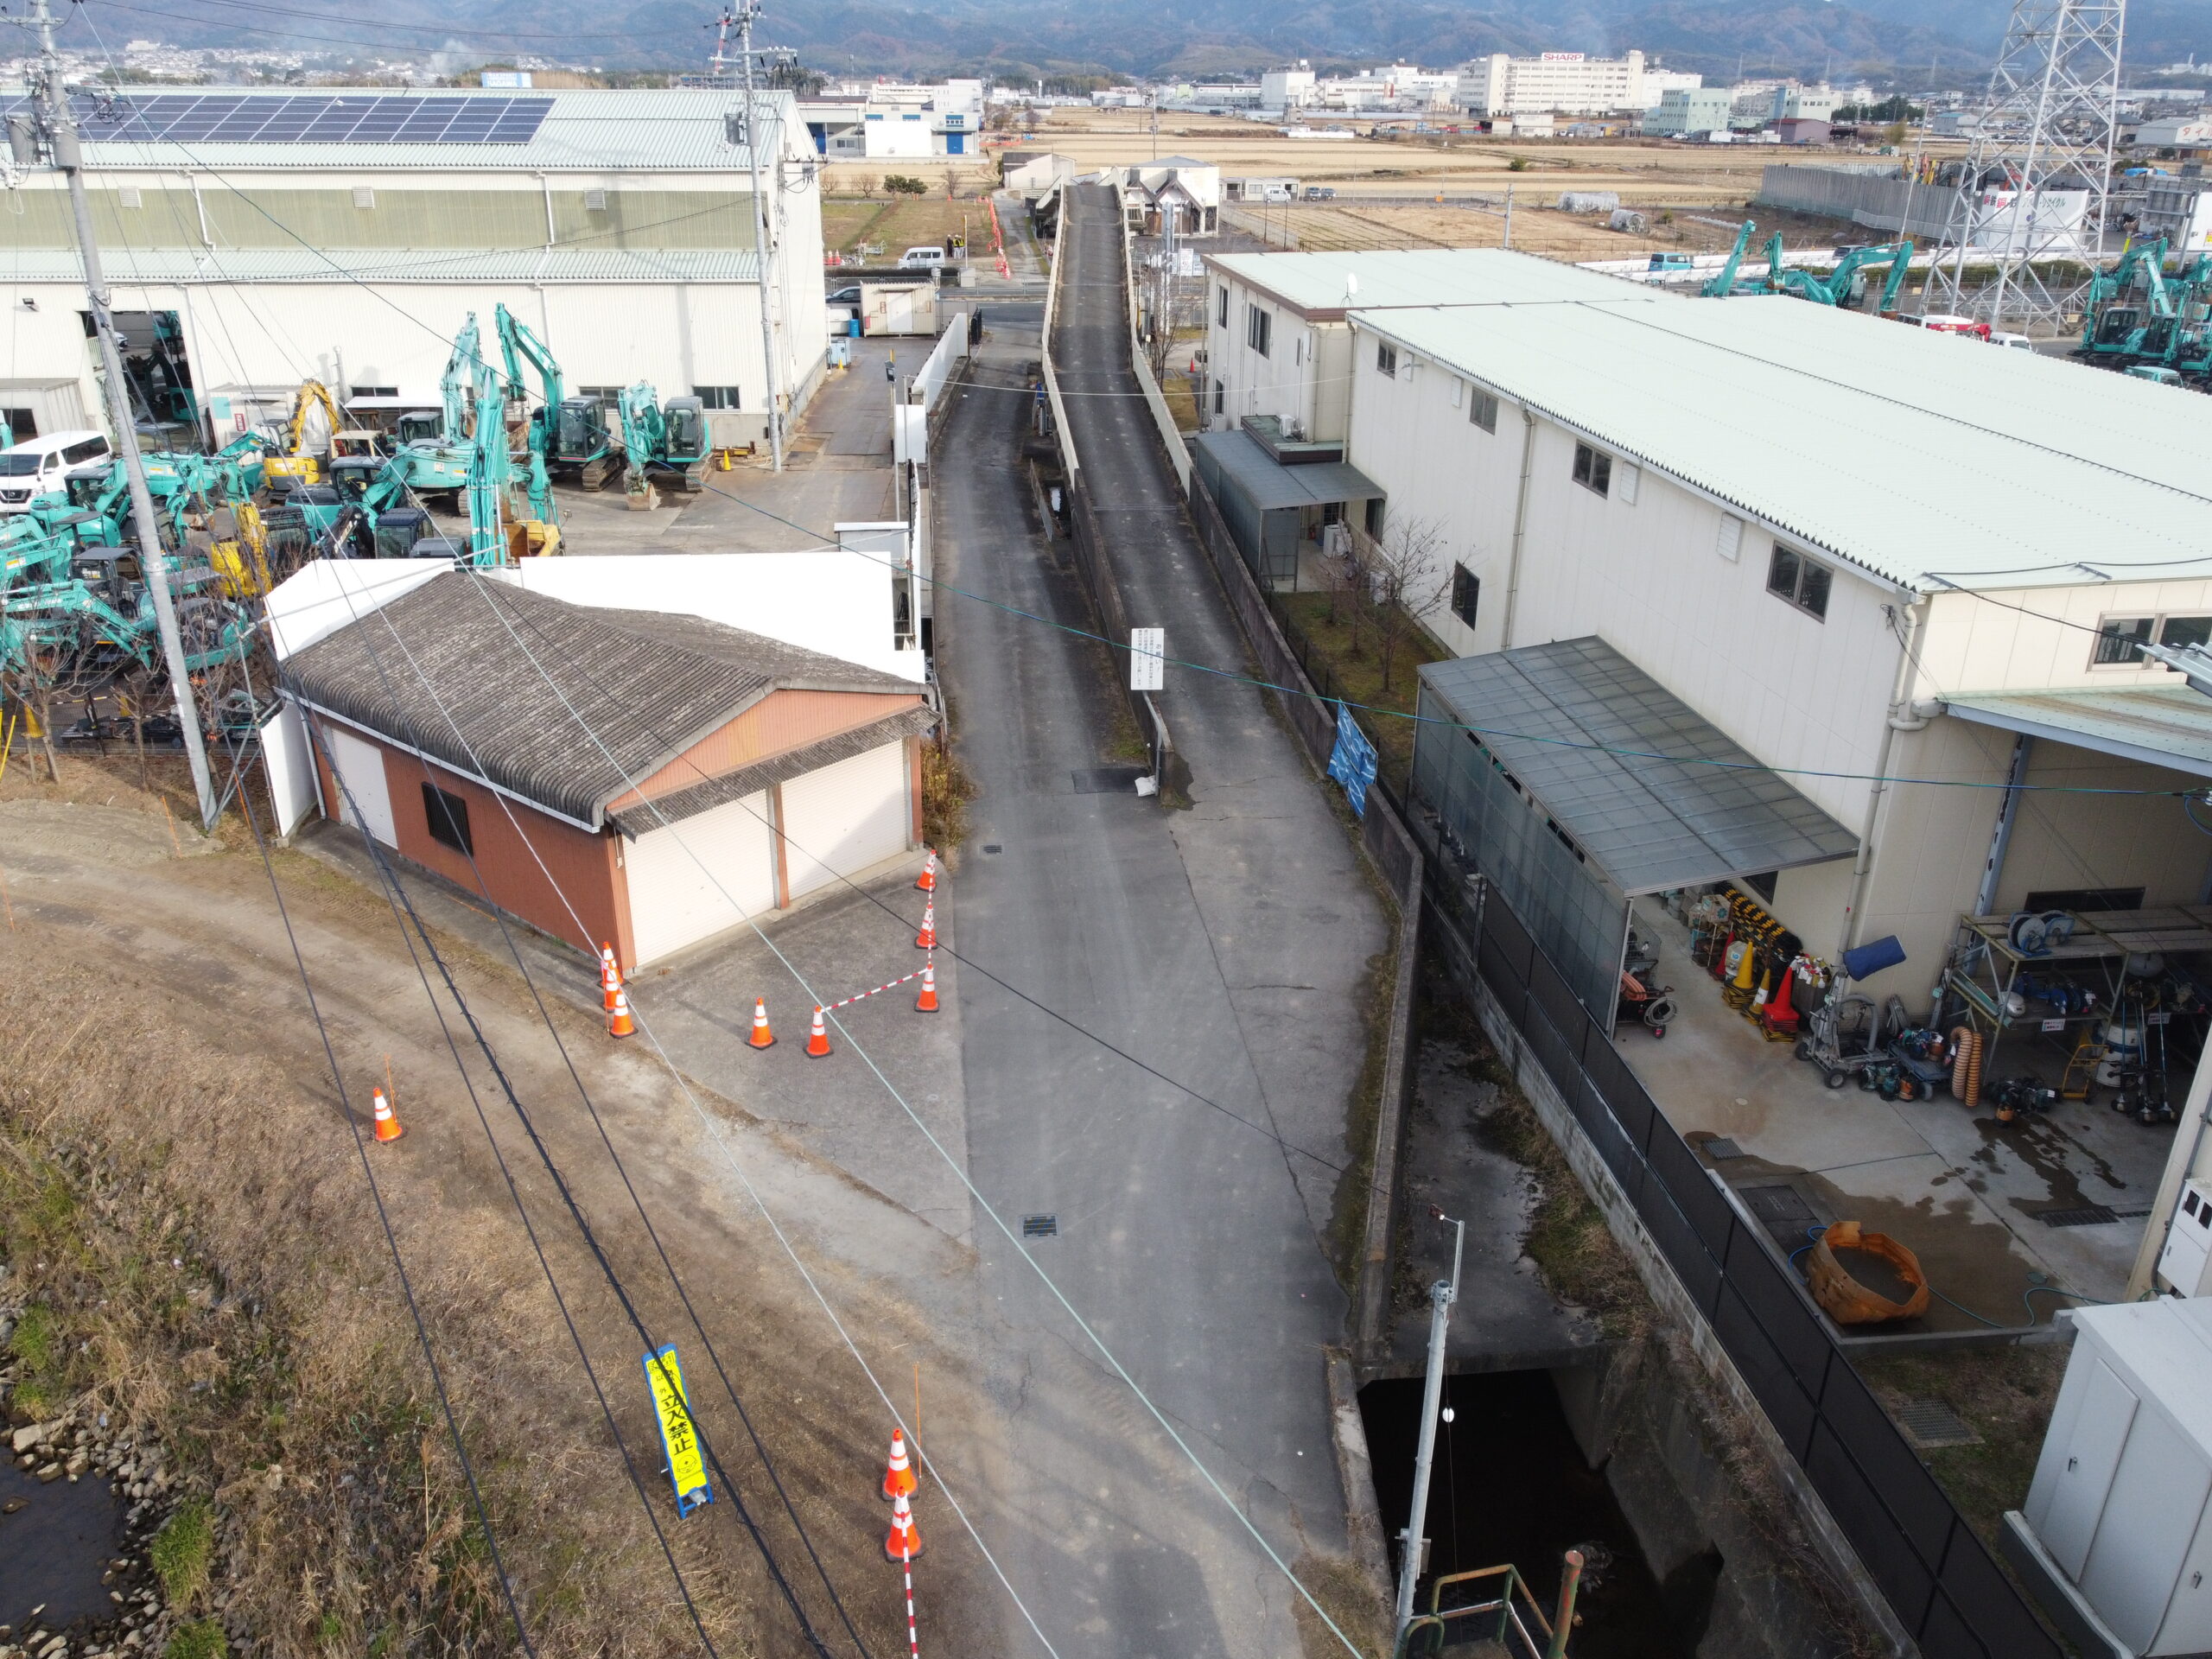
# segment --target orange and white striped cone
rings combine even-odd
[[[933,893],[937,887],[936,861],[933,849],[926,853],[925,866],[915,885],[916,888],[925,893]]]
[[[933,959],[926,963],[923,973],[921,990],[915,1005],[916,1011],[925,1014],[933,1014],[940,1010],[935,981]]]
[[[822,1058],[829,1056],[832,1052],[829,1039],[823,1009],[817,1006],[814,1011],[805,1055],[810,1058]]]
[[[748,1046],[754,1049],[764,1049],[773,1045],[774,1039],[765,1008],[765,999],[756,998],[756,1005]]]
[[[625,988],[619,984],[614,988],[613,1002],[608,1014],[608,1028],[610,1036],[620,1039],[634,1035],[636,1029]]]
[[[605,1010],[613,1011],[614,994],[623,982],[620,969],[611,943],[605,943],[601,947],[600,977]]]
[[[932,895],[925,903],[925,915],[915,944],[917,948],[934,950],[938,944],[934,928],[934,902]]]
[[[396,1141],[404,1133],[382,1087],[373,1087],[372,1091],[372,1112],[375,1137],[379,1143]]]
[[[919,1559],[924,1553],[907,1498],[901,1494],[894,1499],[892,1523],[885,1545],[885,1554],[893,1564]]]
[[[887,1500],[898,1501],[911,1497],[918,1489],[918,1481],[912,1469],[902,1431],[894,1427],[887,1474],[882,1484],[881,1496]]]

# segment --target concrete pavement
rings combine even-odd
[[[1331,1447],[1323,1349],[1343,1339],[1345,1300],[1325,1257],[1323,1231],[1346,1150],[1344,1117],[1363,1059],[1359,988],[1388,931],[1347,841],[1286,733],[1250,689],[1223,682],[1172,687],[1196,804],[1173,813],[1132,793],[1079,793],[1073,775],[1115,759],[1116,658],[1049,623],[1093,626],[1072,574],[1044,537],[1018,456],[1028,419],[1036,311],[986,305],[991,340],[955,404],[936,471],[939,575],[1047,622],[939,592],[937,639],[961,755],[981,789],[961,876],[963,1066],[971,1173],[1000,1215],[1052,1217],[1054,1233],[1015,1244],[979,1212],[978,1354],[1005,1416],[999,1441],[982,1452],[991,1487],[985,1534],[1060,1655],[1136,1659],[1297,1652],[1292,1588],[1238,1518],[1103,1359],[1070,1311],[1080,1313],[1283,1560],[1345,1552],[1344,1500]],[[1234,666],[1243,659],[1232,620],[1161,485],[1165,468],[1121,423],[1128,398],[1108,361],[1061,356],[1084,454],[1113,493],[1115,546],[1133,598],[1168,626],[1173,652]],[[1116,334],[1096,314],[1119,296],[1110,216],[1070,231],[1084,326],[1108,353]],[[1034,1637],[1009,1613],[1005,1650],[1035,1652]],[[1115,287],[1096,291],[1097,274],[1109,251]]]

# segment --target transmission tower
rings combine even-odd
[[[2005,44],[1991,79],[1988,107],[1975,130],[1928,287],[1926,308],[1984,316],[1993,328],[2056,327],[2075,308],[2082,268],[2102,257],[2120,86],[2125,0],[2015,0]],[[1967,269],[1995,264],[1996,278],[1986,286],[1968,288]]]

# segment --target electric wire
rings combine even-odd
[[[1327,700],[1362,714],[1539,746],[1604,754],[1618,759],[1808,779],[1983,790],[2011,788],[2004,782],[1773,766],[1755,760],[1738,761],[1660,753],[1502,729],[1342,698]],[[218,168],[208,167],[186,149],[188,158],[347,281],[434,338],[445,339],[437,330],[303,238],[229,181]],[[1126,654],[1134,648],[1128,643],[1044,616],[936,578],[916,575],[935,590],[995,608],[1013,616],[1096,641]],[[835,539],[709,482],[704,490],[815,538],[821,544],[906,574],[894,559],[840,545]],[[1162,662],[1289,697],[1306,696],[1300,689],[1203,663],[1167,656]],[[2189,791],[2023,783],[2019,789],[2039,792],[2169,799]],[[480,346],[475,359],[486,372],[509,383],[510,394],[525,403],[543,397],[484,359]],[[1987,598],[1972,589],[1954,589]]]
[[[969,1193],[970,1199],[995,1224],[1006,1240],[1224,1504],[1346,1650],[1357,1655],[1359,1650],[1198,1457],[1166,1414],[1155,1403],[1030,1251],[1024,1248],[1018,1233],[976,1186],[966,1171],[836,1014],[826,1011],[830,1020]],[[493,594],[494,586],[479,572],[471,572],[474,588],[506,626],[508,633],[558,699],[571,719],[630,790],[638,785],[514,629]],[[745,911],[651,798],[643,801],[738,915]],[[760,925],[748,915],[747,923],[817,1007],[824,1005],[803,973]]]
[[[874,1372],[728,1141],[719,1123],[705,1109],[686,1077],[668,1053],[642,1006],[632,1004],[633,1015],[677,1085],[713,1140],[893,1420],[906,1433],[914,1452],[953,1508],[964,1528],[1048,1656],[1057,1653],[958,1499],[951,1484],[937,1467]],[[590,936],[558,879],[550,868],[503,795],[494,791],[494,798],[584,938]],[[435,701],[437,695],[402,643],[402,649]],[[385,616],[385,626],[399,644],[398,632]],[[440,707],[449,728],[454,724],[441,702]],[[343,587],[342,571],[335,578]]]
[[[458,1424],[381,1189],[347,1093],[346,1087],[269,852],[247,795],[241,791],[239,800],[264,866],[308,1006],[314,1019],[342,1116],[349,1126],[367,1184],[444,1420],[470,1494],[470,1500],[523,1651],[534,1658],[535,1651],[483,1502],[480,1488]]]
[[[504,916],[494,903],[492,913],[518,970],[530,991],[540,1018],[553,1038],[556,1046],[587,1110],[599,1133],[603,1144],[635,1206],[665,1270],[669,1273],[671,1281],[700,1336],[713,1358],[715,1367],[740,1414],[765,1466],[768,1469],[780,1495],[784,1491],[780,1478],[774,1474],[772,1463],[753,1429],[749,1415],[737,1398],[735,1391],[705,1329],[691,1302],[688,1291],[684,1288],[651,1220],[620,1156],[615,1151],[595,1105],[551,1017],[550,1011],[546,1007],[535,981],[522,957]],[[525,1127],[547,1167],[548,1173],[563,1193],[564,1199],[569,1205],[578,1228],[599,1260],[603,1271],[641,1341],[645,1344],[649,1354],[653,1352],[659,1344],[655,1344],[636,1310],[628,1292],[625,1289],[601,1247],[589,1228],[568,1187],[565,1180],[551,1160],[550,1154],[528,1119],[491,1051],[487,1039],[483,1036],[472,1014],[461,1000],[459,990],[454,984],[449,973],[446,973],[442,962],[435,947],[426,937],[423,941],[434,961],[439,963],[442,973],[446,976],[449,995],[453,996],[473,1030],[478,1033],[478,1041],[484,1050],[486,1059],[493,1067],[496,1075],[500,1077],[503,1087],[507,1089],[509,1099],[518,1115],[523,1116]],[[786,1603],[810,1645],[826,1659],[829,1650],[819,1634],[813,1627],[811,1619],[799,1601],[795,1591],[790,1584],[766,1537],[745,1502],[741,1492],[722,1463],[703,1424],[698,1421],[695,1415],[692,1426],[701,1447],[730,1497],[733,1506],[764,1561],[778,1590]],[[804,1526],[798,1518],[795,1508],[790,1510],[793,1522],[805,1544],[809,1554],[822,1574],[825,1585],[840,1617],[844,1622],[855,1646],[865,1655],[867,1650],[844,1608],[842,1599],[830,1582],[826,1569],[814,1548],[810,1539],[807,1538]],[[365,633],[364,641],[370,652],[372,661],[387,696],[397,700],[397,690],[393,685],[372,639]],[[490,897],[489,889],[476,862],[473,849],[465,852],[480,887],[488,900]],[[435,781],[430,776],[428,760],[424,760],[422,764],[425,778],[435,788]],[[378,858],[380,864],[383,861],[380,850],[372,849],[372,855]],[[356,810],[355,817],[363,823],[365,835],[365,823]],[[396,887],[399,885],[399,880],[395,872],[391,878]],[[337,775],[334,759],[332,762],[334,775]],[[410,901],[408,906],[410,915],[415,913]],[[790,1507],[790,1499],[785,1495],[785,1503]],[[400,890],[404,900],[404,891],[402,886]],[[417,918],[417,930],[422,931]],[[428,685],[427,677],[423,683]]]
[[[664,1554],[688,1613],[709,1655],[715,1651],[637,1467],[553,1269],[483,1106],[476,1084],[461,1057],[456,1039],[430,983],[408,925],[412,906],[403,915],[397,874],[367,832],[366,821],[332,756],[310,733],[359,828],[387,903],[503,1179],[585,1373],[628,1478]],[[241,804],[251,810],[250,804],[241,793]]]

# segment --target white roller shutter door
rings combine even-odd
[[[637,962],[651,962],[741,923],[747,916],[772,910],[777,899],[767,796],[762,791],[644,834],[625,845],[625,867]]]
[[[907,850],[911,821],[908,768],[904,741],[897,741],[785,783],[782,787],[789,891],[793,899]]]
[[[382,752],[370,743],[327,722],[320,727],[327,740],[329,757],[341,783],[340,804],[341,816],[348,824],[365,824],[374,838],[389,847],[397,848],[397,836]]]

